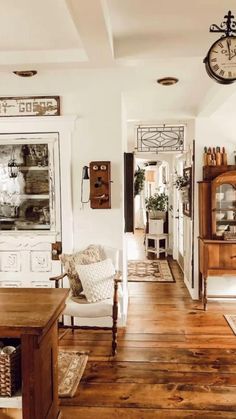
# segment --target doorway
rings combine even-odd
[[[180,191],[175,186],[175,175],[182,176],[187,166],[191,166],[192,156],[192,150],[188,153],[160,153],[156,156],[146,154],[141,156],[137,154],[133,154],[134,165],[133,174],[138,168],[145,171],[145,179],[144,186],[139,196],[133,197],[133,232],[126,234],[126,251],[127,260],[141,260],[160,259],[165,258],[166,254],[155,255],[145,252],[146,235],[150,230],[150,221],[151,219],[151,233],[153,233],[152,226],[152,217],[150,218],[145,203],[146,200],[154,195],[164,193],[168,195],[168,208],[166,212],[166,219],[163,232],[168,234],[168,258],[176,260],[183,273],[184,282],[190,290],[193,286],[193,275],[192,256],[194,252],[193,247],[193,219],[184,213],[184,206]]]
[[[133,155],[133,162],[134,184],[133,209],[133,230],[126,235],[127,243],[127,260],[144,260],[149,258],[145,246],[147,233],[156,234],[160,234],[164,233],[169,235],[171,247],[172,249],[172,227],[173,223],[171,218],[173,214],[169,214],[173,206],[170,179],[170,167],[172,160],[172,156],[165,159],[161,155],[158,159],[156,155],[145,156]],[[155,202],[161,195],[164,207],[162,211],[158,210],[161,203]],[[149,211],[152,205],[158,206]]]

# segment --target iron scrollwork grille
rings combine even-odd
[[[137,151],[142,152],[150,152],[177,151],[184,152],[184,126],[163,125],[161,126],[141,126],[137,127]]]

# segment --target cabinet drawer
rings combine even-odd
[[[208,247],[208,265],[209,269],[235,269],[236,271],[236,244],[232,244],[229,243],[225,244],[210,244],[206,247]]]

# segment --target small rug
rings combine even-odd
[[[236,315],[224,315],[225,318],[231,328],[235,335],[236,335]]]
[[[59,351],[58,358],[58,387],[59,397],[73,397],[75,393],[86,366],[88,358],[88,355],[83,353],[77,352]]]
[[[173,277],[167,260],[134,260],[128,262],[128,281],[131,282],[175,282]]]

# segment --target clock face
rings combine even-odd
[[[230,36],[229,37],[221,38],[214,43],[210,49],[207,56],[205,60],[206,65],[209,75],[215,79],[219,82],[226,83],[230,83],[236,80],[236,37]]]

